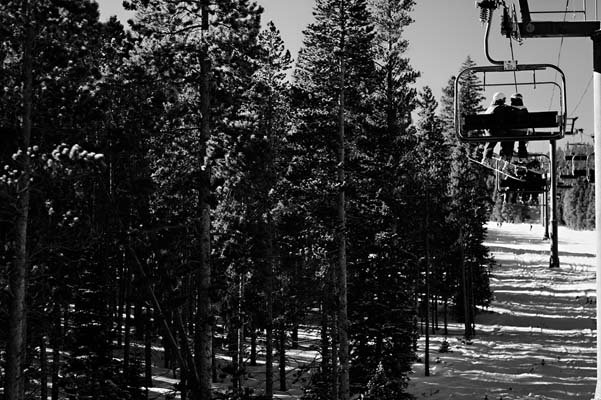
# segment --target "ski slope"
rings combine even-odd
[[[441,329],[431,337],[430,352],[430,377],[424,377],[424,363],[415,364],[408,390],[419,399],[461,399],[488,400],[533,399],[558,400],[575,399],[592,400],[596,383],[595,313],[595,254],[594,231],[579,232],[560,227],[558,232],[560,269],[548,269],[550,242],[543,239],[544,231],[540,225],[518,224],[504,224],[499,228],[496,223],[489,223],[487,245],[498,263],[492,272],[491,285],[494,295],[490,307],[476,317],[476,336],[471,345],[462,343],[463,325],[452,323],[449,337],[450,353],[438,353],[443,338]],[[419,356],[423,361],[424,338],[422,334],[419,345]]]

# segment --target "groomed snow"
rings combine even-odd
[[[430,377],[424,377],[424,363],[414,364],[409,390],[418,399],[459,399],[490,400],[531,399],[560,400],[573,399],[592,400],[596,383],[595,313],[595,233],[590,231],[573,231],[559,226],[559,256],[561,268],[549,269],[550,241],[543,240],[544,230],[540,225],[518,224],[504,224],[500,227],[495,223],[489,223],[487,245],[498,262],[492,273],[491,286],[495,296],[490,307],[479,314],[476,319],[477,334],[472,343],[467,345],[462,342],[463,326],[455,323],[450,325],[449,345],[451,353],[438,353],[443,338],[441,329],[431,337]],[[419,342],[420,357],[423,361],[424,335]]]

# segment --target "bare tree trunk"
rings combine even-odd
[[[279,365],[280,391],[287,391],[286,376],[286,369],[285,371],[286,363],[286,350],[285,346],[286,336],[285,328],[283,323],[280,323],[278,335],[279,337],[278,343],[279,357]]]
[[[213,382],[217,382],[218,378],[217,370],[216,349],[216,341],[213,341],[212,344],[211,364],[211,368],[212,380]]]
[[[163,337],[163,338],[162,342],[164,351],[163,356],[163,368],[168,369],[172,368],[171,367],[172,354],[173,350],[172,348],[173,346],[167,338]],[[166,330],[166,329],[163,325],[163,329]]]
[[[250,333],[250,359],[249,363],[252,367],[257,365],[257,332],[255,327],[254,326],[254,322],[252,326],[251,324]]]
[[[199,374],[195,364],[194,355],[189,345],[188,339],[189,337],[183,321],[181,310],[178,308],[175,312],[175,323],[179,332],[182,351],[185,358],[181,362],[181,376],[182,382],[186,382],[186,387],[188,387],[192,394],[192,399],[202,398]],[[182,389],[182,400],[185,395]]]
[[[27,236],[30,195],[30,182],[31,170],[30,159],[27,155],[20,158],[23,174],[17,186],[17,212],[15,224],[15,257],[9,268],[9,291],[10,295],[9,306],[8,337],[6,351],[5,378],[5,400],[20,400],[24,398],[24,386],[23,363],[25,359],[26,323],[26,293],[29,269]],[[23,44],[23,102],[22,129],[20,145],[24,152],[30,145],[33,93],[33,48],[34,34],[32,24],[32,4],[27,0],[23,0],[23,14],[25,33]]]
[[[195,300],[194,294],[192,288],[192,282],[189,274],[182,279],[183,283],[183,297],[185,298],[185,302],[182,308],[182,316],[183,322],[187,332],[194,332],[194,324],[191,323],[191,311],[195,304],[194,300]]]
[[[379,364],[382,360],[383,346],[383,337],[382,332],[378,332],[375,339],[375,358],[376,360],[375,365]]]
[[[180,399],[183,400],[187,400],[188,396],[188,381],[185,374],[181,374],[180,385],[180,394],[181,392]],[[193,399],[195,398],[194,396]]]
[[[126,374],[129,368],[131,337],[131,287],[130,272],[128,267],[126,267],[125,280],[125,305],[124,309],[125,315],[123,341],[123,368]]]
[[[237,332],[236,336],[237,340],[236,349],[237,349],[236,354],[237,357],[236,362],[236,366],[237,380],[238,384],[237,388],[241,393],[242,387],[242,374],[244,357],[243,356],[244,328],[243,314],[242,308],[244,292],[244,277],[241,273],[239,279],[238,301]]]
[[[62,342],[63,334],[61,313],[60,306],[56,306],[54,318],[54,325],[52,329],[52,337],[51,341],[52,351],[52,367],[51,376],[52,380],[51,397],[52,400],[58,400],[59,396],[59,390],[60,382],[59,384],[60,368],[60,352],[62,348]],[[66,324],[66,317],[65,322]]]
[[[434,314],[433,333],[435,333],[439,328],[439,320],[438,301],[439,297],[436,295],[435,295],[433,300],[433,304],[434,310],[433,309]]]
[[[198,291],[195,346],[195,361],[198,365],[200,399],[209,400],[213,397],[211,391],[212,371],[212,333],[213,321],[211,309],[211,279],[212,269],[210,259],[211,231],[210,208],[209,200],[210,194],[210,167],[205,159],[207,143],[210,137],[210,101],[209,97],[210,91],[209,82],[210,64],[208,54],[208,38],[204,36],[208,33],[209,25],[209,0],[201,0],[201,12],[203,41],[201,52],[201,98],[200,111],[201,117],[200,158],[199,162],[200,172],[199,194],[201,223],[200,224],[200,265],[198,273]]]
[[[340,400],[349,400],[350,394],[349,371],[348,319],[347,312],[347,282],[346,233],[345,166],[345,87],[346,83],[345,70],[345,57],[344,52],[346,47],[345,16],[345,0],[340,0],[340,14],[341,27],[340,48],[342,52],[340,60],[339,114],[338,118],[339,130],[339,140],[337,176],[337,182],[339,187],[338,202],[338,296],[338,313],[337,324],[339,339],[340,379]]]
[[[232,385],[234,392],[238,391],[242,387],[239,380],[240,376],[239,372],[240,372],[241,365],[239,363],[239,323],[238,316],[233,316],[230,322],[228,337],[229,338],[228,351],[231,359],[232,371]]]
[[[445,337],[448,336],[448,299],[445,295],[444,304],[444,333]]]
[[[121,347],[123,339],[122,333],[123,325],[123,316],[125,308],[125,297],[126,287],[129,281],[125,277],[127,269],[126,264],[126,255],[125,251],[122,255],[122,263],[119,269],[120,274],[119,279],[118,298],[116,330],[117,338],[118,342],[118,346]]]
[[[133,337],[137,340],[144,340],[145,321],[145,317],[143,315],[143,306],[132,292],[130,288],[130,303],[133,310],[133,321],[130,322],[134,329]]]
[[[430,376],[430,366],[429,362],[430,358],[430,340],[428,323],[429,325],[430,299],[430,258],[429,235],[429,194],[427,191],[426,202],[425,233],[425,250],[426,254],[425,267],[425,312],[426,314],[424,319],[426,324],[425,329],[425,343],[424,368],[425,376]]]
[[[136,253],[132,247],[128,245],[128,250],[142,280],[145,284],[157,317],[161,320],[164,330],[164,335],[167,339],[165,342],[170,345],[184,375],[189,374],[193,380],[194,387],[198,390],[199,382],[198,374],[192,359],[192,354],[187,343],[187,340],[182,343],[183,349],[185,355],[183,355],[174,334],[174,329],[164,313],[157,297],[142,265]],[[177,314],[174,322],[180,332],[184,332],[181,315]]]
[[[294,320],[291,335],[291,348],[294,349],[298,349],[299,347],[299,343],[298,332],[299,328],[297,318],[295,315]]]
[[[268,399],[273,397],[273,318],[273,285],[273,257],[268,257],[273,252],[270,249],[272,245],[271,238],[268,238],[268,256],[266,262],[267,270],[265,286],[266,303],[266,335],[265,344],[266,360],[265,371],[266,375],[265,388],[265,395]]]
[[[48,366],[47,359],[46,342],[46,338],[43,333],[40,337],[40,396],[41,400],[47,400],[48,394]]]
[[[152,312],[150,308],[146,306],[145,319],[145,330],[144,334],[145,346],[145,385],[147,389],[146,392],[148,398],[148,388],[152,387],[152,335],[153,329]]]
[[[271,213],[272,206],[269,198],[270,186],[264,187],[263,198],[264,207],[263,211],[267,217],[266,225],[265,226],[267,238],[265,249],[265,259],[264,263],[266,268],[265,280],[265,290],[267,313],[266,318],[267,322],[266,327],[266,365],[265,370],[266,374],[265,395],[269,399],[273,398],[273,378],[274,316],[274,283],[276,251],[275,243],[275,228]],[[273,96],[271,92],[267,100],[266,123],[265,129],[269,144],[267,151],[266,168],[266,172],[267,180],[271,185],[275,184],[277,178],[274,172],[273,118],[275,117],[273,107]]]
[[[328,308],[326,304],[327,301],[326,296],[328,296],[326,289],[324,287],[323,292],[323,296],[321,308],[321,371],[323,376],[327,378],[330,374],[330,342],[328,332],[329,323],[328,318]]]
[[[337,318],[333,317],[332,325],[331,330],[332,334],[331,353],[332,354],[331,361],[331,366],[330,368],[332,372],[331,375],[331,397],[336,400],[340,399],[340,383],[339,352],[338,341],[337,328],[336,326],[337,322]]]
[[[461,229],[459,234],[460,246],[460,251],[462,274],[462,284],[464,316],[464,336],[466,340],[470,340],[472,335],[471,334],[472,328],[471,330],[470,316],[469,318],[470,312],[469,301],[466,265],[465,258],[465,252],[463,234],[463,230]]]
[[[473,286],[473,274],[472,265],[470,262],[468,270],[468,285],[469,289],[470,309],[470,324],[471,334],[474,338],[476,333],[475,330],[475,323],[476,307]]]

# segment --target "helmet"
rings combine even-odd
[[[504,93],[500,92],[495,92],[497,93],[494,93],[492,101],[495,103],[502,100],[503,101],[505,101],[506,97]]]
[[[519,93],[515,93],[511,95],[510,99],[511,105],[516,106],[523,106],[523,99],[521,94]]]

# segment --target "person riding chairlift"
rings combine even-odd
[[[510,102],[511,106],[515,108],[518,113],[527,113],[528,111],[523,102],[523,96],[519,93],[513,93],[510,98]],[[521,162],[526,162],[527,160],[528,154],[526,146],[527,141],[520,140],[518,143],[518,150],[517,155]],[[511,136],[523,136],[527,135],[527,129],[515,129],[511,131]]]
[[[505,105],[506,98],[505,94],[501,92],[495,92],[490,105],[483,114],[491,114],[498,115],[503,120],[509,119],[515,111],[516,109],[506,104]],[[514,141],[501,141],[500,157],[505,160],[511,162],[513,155]],[[494,149],[498,141],[490,141],[485,144],[483,154],[482,163],[488,164],[492,158]],[[486,130],[486,136],[503,137],[508,136],[511,132],[505,128],[499,127]]]
[[[511,105],[505,105],[506,98],[505,94],[501,92],[496,92],[493,96],[491,104],[484,113],[500,115],[503,120],[514,118],[517,115],[529,112],[523,103],[523,96],[519,93],[514,93],[510,98]],[[507,129],[498,127],[486,131],[486,135],[499,137],[508,136],[527,136],[527,129]],[[514,149],[515,141],[511,140],[501,141],[500,157],[505,160],[511,163],[514,153]],[[494,148],[498,142],[492,141],[485,144],[482,163],[488,163],[492,157]],[[518,150],[517,155],[520,162],[526,162],[528,155],[526,145],[527,141],[520,140],[518,144]]]

